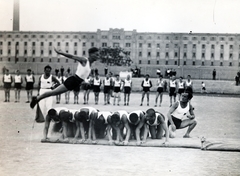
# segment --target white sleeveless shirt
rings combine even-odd
[[[88,59],[86,57],[87,61],[85,66],[83,66],[79,61],[77,69],[75,73],[77,76],[84,80],[85,79],[88,77],[91,72],[90,64]]]
[[[21,83],[21,75],[15,75],[14,82],[17,83]]]
[[[50,89],[51,88],[53,83],[52,80],[52,75],[48,76],[50,77],[46,79],[44,77],[44,73],[41,77],[40,82],[41,80],[40,88],[43,89]]]
[[[30,75],[26,75],[26,81],[29,82],[33,82],[33,75],[32,74]]]
[[[189,101],[186,107],[184,108],[182,108],[179,101],[178,102],[178,106],[176,110],[175,108],[175,110],[171,115],[179,119],[183,119],[184,115],[188,112],[189,112],[190,106],[189,105]]]

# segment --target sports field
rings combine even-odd
[[[48,175],[54,176],[69,175],[95,175],[108,176],[119,175],[123,176],[127,175],[147,175],[151,176],[160,175],[182,175],[186,176],[201,175],[240,175],[240,152],[214,151],[204,151],[197,149],[152,147],[115,146],[60,144],[41,143],[43,124],[33,124],[35,111],[29,108],[29,104],[25,103],[26,99],[26,93],[23,89],[21,93],[21,103],[14,103],[14,91],[11,92],[11,98],[9,103],[4,103],[4,93],[1,89],[0,96],[0,172],[0,176],[25,175],[43,176]],[[197,95],[192,99],[192,103],[195,108],[195,113],[198,124],[191,134],[192,138],[201,137],[223,139],[232,138],[230,139],[240,140],[240,110],[239,106],[240,102],[240,97],[228,97],[204,95]],[[131,95],[130,106],[123,106],[123,100],[121,106],[103,105],[103,95],[100,93],[100,101],[99,105],[94,105],[93,100],[93,94],[90,92],[90,101],[88,106],[93,106],[100,110],[124,110],[131,111],[140,109],[145,110],[154,106],[155,94],[150,94],[150,107],[146,106],[146,97],[142,107],[139,106],[141,97],[141,93],[134,93]],[[62,96],[62,104],[55,105],[78,109],[83,106],[83,95],[81,91],[80,96],[80,105],[73,105],[73,96],[72,92],[70,103],[66,106],[64,96]],[[154,109],[166,115],[169,108],[169,97],[164,93],[162,106]],[[177,138],[182,138],[186,129],[177,131]],[[174,140],[170,138],[170,142]]]

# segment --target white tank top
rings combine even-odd
[[[163,87],[164,85],[164,81],[162,80],[157,80],[157,86],[159,87]]]
[[[124,87],[131,87],[131,82],[133,81],[125,79],[124,84],[125,82]]]
[[[114,87],[121,87],[121,80],[115,80],[114,83]]]
[[[153,124],[150,124],[147,120],[147,124],[151,126],[157,126],[161,123],[158,122],[158,116],[161,115],[159,112],[155,112],[155,120]]]
[[[107,111],[100,111],[99,113],[98,111],[98,115],[97,119],[102,115],[103,116],[105,120],[105,124],[108,124],[107,120],[108,116],[111,116],[113,114],[111,112]]]
[[[182,119],[187,112],[189,112],[189,107],[190,109],[189,105],[189,101],[186,107],[184,108],[182,108],[179,101],[178,102],[178,106],[176,110],[175,108],[175,110],[171,115],[179,119]]]
[[[176,87],[176,81],[174,80],[175,81],[170,80],[170,87]]]
[[[107,79],[105,77],[104,86],[110,86],[110,80],[112,79],[108,78],[110,79]]]
[[[8,75],[4,75],[4,83],[11,83],[11,75],[10,74]]]
[[[85,79],[88,77],[91,71],[90,64],[87,58],[86,57],[87,61],[85,66],[84,66],[80,63],[78,63],[78,66],[75,74],[79,77],[84,80]]]
[[[45,80],[44,75],[42,75],[40,81],[41,81],[40,88],[43,89],[50,89],[51,88],[53,83],[52,80],[52,75],[48,76],[50,77],[46,79]]]
[[[145,80],[144,78],[143,87],[150,87],[150,80]]]
[[[94,78],[93,83],[93,85],[98,86],[101,84],[101,80],[99,79]]]
[[[187,82],[189,81],[186,81],[186,86],[191,86],[192,84],[192,82],[191,81]]]
[[[14,82],[17,83],[21,83],[21,75],[15,75]]]
[[[33,82],[33,75],[26,75],[26,81],[29,82]]]
[[[183,89],[184,87],[184,82],[179,82],[178,85],[179,89]]]

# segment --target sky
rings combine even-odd
[[[122,28],[126,31],[131,31],[135,29],[139,32],[158,32],[162,33],[166,32],[187,33],[191,31],[194,33],[240,33],[240,13],[239,9],[240,5],[240,0],[20,0],[20,31],[80,31],[95,32],[99,29],[104,30],[108,30],[111,28]],[[12,31],[13,6],[13,0],[0,0],[0,31]]]

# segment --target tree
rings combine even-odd
[[[124,51],[125,50],[119,47],[114,48],[108,47],[104,48],[100,48],[100,57],[103,63],[106,63],[108,65],[127,66],[130,66],[132,62],[131,58],[130,57],[130,52]]]

